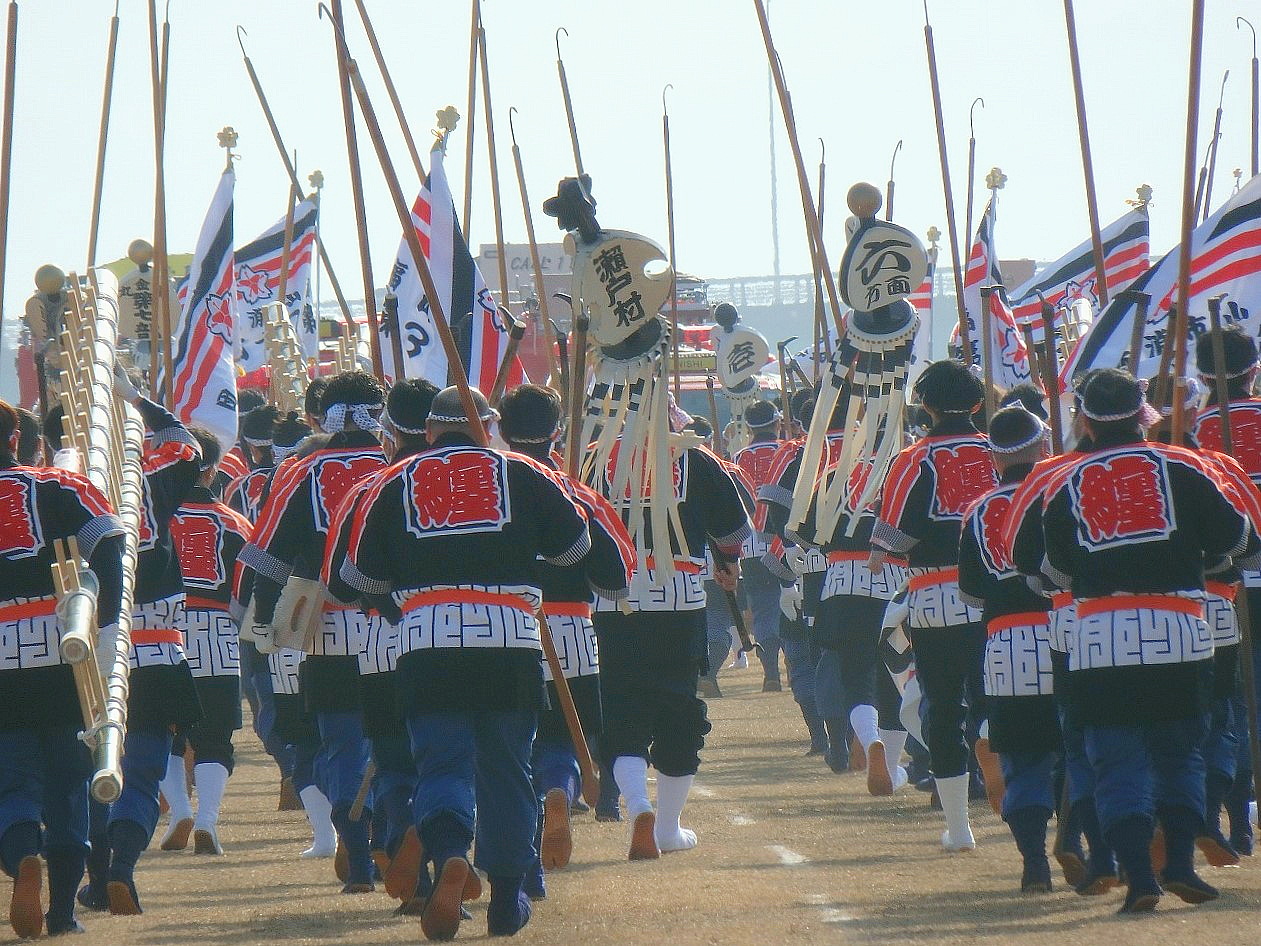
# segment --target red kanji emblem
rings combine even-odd
[[[1151,455],[1143,453],[1121,455],[1082,464],[1075,476],[1075,505],[1080,517],[1083,538],[1087,545],[1099,548],[1145,541],[1168,536],[1176,527],[1163,465]]]
[[[6,478],[0,478],[0,520],[5,526],[0,532],[0,553],[9,558],[24,558],[36,554],[42,545],[39,527],[35,514],[34,493],[30,483],[22,478]]]
[[[997,477],[988,449],[978,441],[934,448],[928,457],[936,476],[932,515],[936,519],[960,519],[972,503],[997,485]]]
[[[736,458],[736,463],[745,473],[756,489],[768,484],[773,463],[779,448],[779,443],[754,444],[740,452]]]
[[[320,461],[315,471],[313,495],[315,518],[318,528],[325,533],[328,529],[330,518],[354,486],[370,474],[381,468],[383,464],[382,458],[372,453],[360,456],[331,458]]]
[[[1013,564],[1002,539],[1002,535],[1006,517],[1012,503],[1012,495],[1001,493],[984,500],[977,512],[980,529],[979,543],[982,556],[988,569],[997,577],[1004,575],[1012,570]]]
[[[509,519],[506,467],[503,459],[482,451],[461,450],[449,453],[421,457],[414,468],[409,495],[409,530],[420,536],[434,532],[457,533],[498,531]]]
[[[180,512],[173,517],[171,524],[172,534],[176,547],[185,585],[199,588],[214,589],[220,586],[225,579],[222,562],[222,526],[215,517],[200,514]]]
[[[1237,405],[1230,406],[1229,414],[1232,438],[1232,455],[1256,483],[1261,477],[1261,406]],[[1196,438],[1203,448],[1223,453],[1220,417],[1215,413],[1201,419],[1197,425]]]

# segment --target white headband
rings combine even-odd
[[[990,451],[1001,455],[1015,454],[1047,438],[1050,433],[1050,428],[1035,415],[1031,415],[1037,424],[1035,432],[1022,442],[1012,445],[1000,447],[991,441],[989,445]]]
[[[383,423],[387,424],[399,433],[406,435],[415,436],[423,435],[425,431],[423,427],[419,428],[408,427],[401,424],[389,414],[387,409],[382,418]]]
[[[355,429],[376,434],[382,428],[376,417],[383,408],[383,404],[348,404],[339,402],[332,405],[325,411],[321,425],[325,432],[332,434]]]

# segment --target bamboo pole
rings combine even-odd
[[[811,248],[812,264],[815,269],[816,301],[816,328],[822,339],[822,348],[825,356],[830,362],[832,355],[831,333],[828,329],[824,300],[824,292],[822,284],[821,266],[817,257],[817,249],[811,239]],[[818,179],[818,216],[820,236],[825,235],[826,157],[825,141],[820,137],[821,152]],[[816,348],[815,375],[814,380],[816,384],[823,373],[817,357]]]
[[[966,176],[967,188],[965,206],[965,223],[964,238],[970,247],[973,238],[974,208],[975,162],[976,141],[974,127],[974,110],[978,103],[985,108],[983,97],[978,97],[973,100],[969,113],[969,120],[970,134],[968,146],[968,160]]]
[[[1238,30],[1242,24],[1247,24],[1252,34],[1251,80],[1251,175],[1256,176],[1261,170],[1258,163],[1261,158],[1259,151],[1259,100],[1261,100],[1261,64],[1258,60],[1255,28],[1247,19],[1238,15],[1235,22]]]
[[[467,121],[466,134],[464,195],[462,225],[462,231],[467,241],[470,237],[472,198],[476,103],[477,99],[477,79],[480,39],[479,33],[481,25],[480,0],[472,0],[469,48],[468,93],[466,109]]]
[[[344,60],[347,77],[358,101],[367,131],[374,147],[404,235],[417,267],[417,271],[430,304],[430,313],[448,359],[450,373],[458,390],[476,441],[483,445],[488,444],[488,437],[472,397],[463,363],[451,331],[410,214],[410,208],[404,197],[369,96],[355,61],[350,55],[338,23],[329,11]],[[322,16],[329,8],[321,2],[318,8]]]
[[[1142,344],[1151,297],[1149,293],[1136,290],[1125,290],[1122,295],[1134,300],[1135,314],[1131,333],[1130,356],[1130,371],[1134,378],[1138,379],[1140,375],[1141,353]]]
[[[500,304],[508,309],[509,293],[506,253],[503,231],[502,208],[494,130],[492,104],[488,65],[488,56],[485,28],[479,26],[479,56],[485,127],[486,133],[497,251],[498,273],[500,281]]]
[[[1223,113],[1224,91],[1229,72],[1228,68],[1223,76],[1221,91],[1215,117],[1213,136],[1210,142],[1207,160],[1207,177],[1204,190],[1204,198],[1202,208],[1202,221],[1208,218],[1211,208],[1211,197],[1215,173],[1215,167],[1221,133],[1221,125]]]
[[[535,292],[539,305],[539,318],[542,324],[535,326],[535,333],[541,333],[547,341],[547,351],[550,376],[560,382],[561,375],[557,359],[555,326],[550,317],[550,306],[542,269],[541,260],[534,228],[520,149],[516,139],[513,118],[516,110],[513,106],[509,111],[510,136],[512,140],[512,152],[530,252],[535,285]]]
[[[369,325],[370,346],[375,373],[383,382],[386,375],[380,341],[380,330],[372,272],[362,177],[347,62],[350,57],[343,38],[342,0],[332,0],[331,12],[337,35],[337,64],[353,205],[356,221],[365,309]],[[405,365],[401,357],[401,341],[397,329],[392,336],[398,342],[394,375],[396,380],[406,377]],[[413,229],[409,216],[403,225],[408,232]]]
[[[559,36],[562,31],[568,37],[568,31],[563,27],[559,27],[554,34],[554,38],[557,51],[557,66],[559,78],[577,176],[581,178],[585,172],[581,156],[574,112],[565,66],[559,49]]]
[[[927,0],[924,0],[925,23],[924,32],[937,135],[948,231],[952,256],[961,345],[965,364],[971,363],[973,350],[964,296],[964,285],[954,204],[951,186],[939,82],[932,29],[928,19]]]
[[[796,129],[795,118],[779,58],[774,46],[763,0],[753,0],[758,17],[768,58],[777,90],[789,142],[794,159],[808,234],[815,242],[836,327],[839,337],[844,337],[844,325],[842,321],[840,300],[827,258],[826,249],[822,240],[821,225],[811,194],[810,182],[806,173]]]
[[[3,325],[3,300],[7,259],[9,204],[11,185],[11,164],[15,91],[15,76],[17,41],[18,8],[16,0],[11,0],[8,8],[3,113],[3,137],[0,141],[0,326]]]
[[[112,100],[112,92],[119,23],[118,8],[118,0],[116,0],[115,10],[110,22],[105,71],[104,87],[98,137],[98,144],[87,256],[87,270],[90,271],[95,265],[103,187],[107,140]]]
[[[170,346],[169,286],[166,231],[164,160],[164,82],[161,74],[156,5],[156,0],[149,0],[150,63],[153,107],[155,161],[154,255],[152,267],[151,386],[156,381],[160,359],[164,383],[164,391],[150,391],[155,397],[162,399],[169,408],[172,398],[172,360]]]
[[[670,320],[672,335],[672,356],[673,388],[676,401],[681,398],[681,383],[679,353],[680,344],[677,299],[677,266],[675,232],[670,131],[668,111],[666,101],[666,93],[673,85],[668,83],[662,90],[662,112],[664,156],[665,189],[667,209],[668,247],[669,262],[672,273],[672,281],[670,307]]]
[[[1073,0],[1064,0],[1064,6],[1071,72],[1073,81],[1079,137],[1096,277],[1096,292],[1098,296],[1100,309],[1108,303],[1107,282],[1096,191],[1088,129],[1074,11]]]
[[[372,51],[401,130],[418,178],[418,184],[423,184],[426,176],[424,171],[423,164],[409,126],[406,120],[396,88],[386,64],[365,4],[364,0],[354,0]]]
[[[1181,227],[1179,257],[1177,318],[1174,325],[1173,399],[1172,443],[1180,445],[1185,429],[1185,417],[1183,392],[1187,353],[1187,337],[1190,299],[1191,241],[1195,221],[1193,205],[1199,107],[1205,0],[1193,0],[1188,89],[1186,144],[1184,159],[1183,213]]]
[[[270,130],[273,141],[292,184],[300,188],[297,172],[291,161],[286,147],[256,72],[243,44],[242,35],[247,35],[243,27],[237,26],[237,33],[246,69]],[[357,337],[357,328],[317,228],[315,241],[319,257],[343,316],[344,322],[351,337]],[[380,366],[374,357],[374,372],[379,378],[383,377]]]

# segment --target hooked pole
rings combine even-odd
[[[1256,176],[1259,172],[1259,160],[1261,156],[1259,152],[1259,99],[1261,99],[1261,64],[1258,59],[1256,33],[1255,29],[1249,20],[1241,16],[1236,16],[1236,23],[1237,30],[1244,24],[1248,26],[1252,35],[1251,82],[1251,175]]]
[[[974,112],[978,103],[983,109],[985,105],[983,98],[979,96],[973,100],[969,113],[969,122],[970,134],[968,147],[967,188],[965,207],[965,226],[964,239],[971,242],[973,236],[974,187],[975,175],[975,160],[976,142],[974,126]]]
[[[666,92],[674,87],[668,83],[662,90],[662,110],[664,154],[665,188],[667,208],[668,252],[672,275],[670,311],[670,320],[672,336],[672,363],[674,395],[677,401],[681,396],[681,383],[679,353],[680,342],[678,321],[677,272],[672,175],[671,148],[668,110],[666,100]]]
[[[108,130],[112,103],[112,93],[119,23],[118,6],[117,0],[111,21],[107,49],[102,107],[99,127],[97,155],[87,255],[87,268],[89,272],[95,265],[103,187]]]
[[[1202,209],[1202,221],[1207,219],[1210,213],[1211,199],[1219,141],[1220,141],[1225,87],[1229,72],[1228,68],[1224,73],[1221,87],[1221,91],[1215,117],[1213,136],[1210,143],[1207,161],[1207,172]]]
[[[893,218],[893,206],[895,186],[895,177],[894,172],[897,156],[903,145],[902,139],[898,139],[891,157],[889,177],[887,183],[886,189],[885,212],[885,218],[887,222],[891,222]]]
[[[464,198],[462,224],[462,231],[467,241],[470,232],[472,200],[474,143],[475,137],[478,59],[480,44],[479,32],[481,25],[480,0],[472,0],[469,48],[468,93],[466,109],[467,123],[466,132]]]

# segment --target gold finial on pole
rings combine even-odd
[[[237,156],[233,154],[233,150],[237,145],[239,136],[232,126],[225,126],[216,135],[219,146],[227,150],[227,163],[230,168],[232,162]]]
[[[321,170],[317,169],[307,176],[309,183],[314,190],[320,191],[324,185],[324,176]]]
[[[1137,208],[1149,206],[1152,201],[1153,189],[1150,184],[1144,183],[1136,187],[1136,199],[1128,199],[1125,201],[1129,206]]]
[[[430,131],[436,140],[432,150],[440,151],[445,154],[448,137],[456,128],[461,116],[457,109],[452,104],[436,112],[436,127]]]
[[[987,175],[985,179],[986,186],[990,191],[1003,189],[1009,177],[997,167],[993,167]]]

